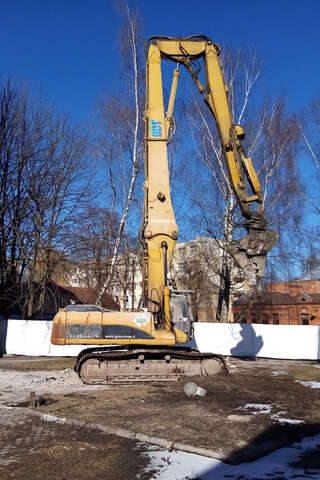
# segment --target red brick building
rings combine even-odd
[[[234,303],[234,321],[244,323],[284,324],[301,325],[320,325],[320,280],[296,280],[289,282],[278,282],[267,285],[266,291],[257,293],[251,297],[247,295],[242,297]]]

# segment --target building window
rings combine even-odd
[[[309,325],[309,315],[306,313],[301,313],[301,321],[302,325]]]
[[[273,324],[275,325],[279,325],[279,313],[273,313]]]
[[[267,313],[262,313],[262,323],[264,324],[268,324],[269,322],[269,317]]]

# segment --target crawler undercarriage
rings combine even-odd
[[[179,381],[182,377],[195,376],[211,376],[220,373],[226,373],[227,369],[224,360],[221,356],[208,353],[202,353],[190,348],[156,348],[134,345],[136,346],[115,346],[85,349],[79,354],[75,368],[83,383],[95,385],[100,384],[130,384],[135,383]]]

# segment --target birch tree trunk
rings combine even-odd
[[[139,141],[139,124],[140,120],[139,89],[139,76],[138,63],[137,40],[137,21],[130,11],[127,3],[125,1],[122,6],[126,19],[127,27],[127,38],[132,65],[133,73],[133,81],[134,101],[135,113],[133,121],[129,127],[131,135],[131,147],[130,145],[132,167],[131,170],[131,178],[127,195],[124,203],[124,207],[118,230],[108,273],[105,281],[99,292],[96,302],[97,305],[101,305],[104,293],[108,290],[112,281],[119,252],[121,241],[126,227],[126,223],[134,192],[134,188],[138,173],[139,160],[141,152],[141,145]]]

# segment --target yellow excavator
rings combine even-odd
[[[193,336],[193,322],[188,293],[170,288],[167,274],[174,248],[179,235],[171,201],[167,152],[167,145],[174,131],[173,109],[181,64],[186,68],[212,114],[218,129],[222,151],[236,198],[243,216],[247,235],[231,247],[230,252],[237,264],[256,278],[263,276],[267,253],[277,241],[276,233],[268,230],[266,220],[262,212],[262,194],[260,184],[250,158],[246,156],[241,141],[244,137],[244,130],[239,125],[235,125],[229,107],[227,92],[219,59],[220,47],[203,35],[184,38],[152,37],[148,40],[146,71],[145,147],[144,217],[139,237],[142,253],[142,273],[143,279],[142,308],[134,312],[118,312],[106,311],[99,306],[71,305],[59,310],[54,318],[51,341],[57,345],[97,345],[85,349],[79,354],[75,369],[84,383],[93,384],[175,381],[185,376],[214,375],[224,368],[223,358],[211,353],[202,353],[185,345]],[[164,111],[161,66],[161,59],[176,62],[166,116]],[[201,85],[194,62],[203,59],[206,86]],[[248,186],[251,191],[248,196]]]

